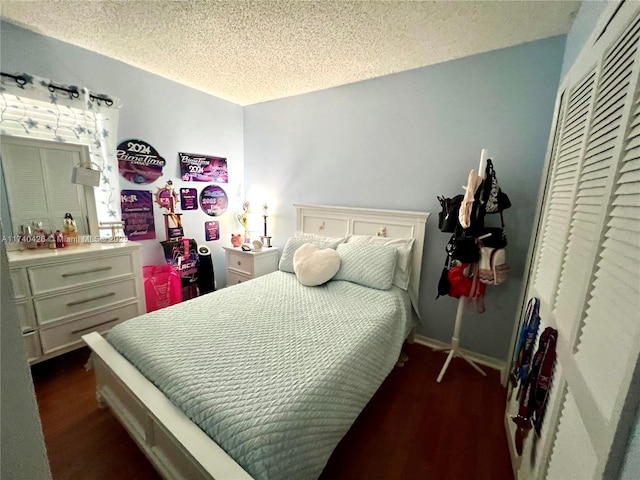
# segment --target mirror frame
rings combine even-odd
[[[0,135],[0,148],[6,144],[40,148],[46,148],[72,151],[78,151],[81,165],[86,165],[91,164],[87,145],[64,142],[58,142],[13,136]],[[97,213],[97,207],[93,187],[78,185],[84,193],[87,221],[89,231],[80,235],[88,235],[94,238],[100,237],[100,234]],[[12,237],[20,233],[13,230],[12,208],[8,200],[8,192],[6,186],[6,179],[4,168],[0,165],[2,169],[2,182],[0,186],[3,190],[2,195],[0,198],[1,202],[7,201],[7,205],[6,210],[3,205],[2,211],[8,212],[9,216],[8,221],[0,216],[5,237],[9,236]],[[6,242],[5,246],[8,251],[21,249],[22,245],[17,242]],[[1,154],[0,149],[1,164],[7,161]],[[70,170],[69,175],[69,182],[71,183],[72,173]]]

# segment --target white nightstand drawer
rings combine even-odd
[[[131,257],[127,255],[120,255],[76,262],[72,262],[28,268],[29,278],[33,295],[60,290],[65,288],[99,282],[125,275],[131,275],[133,267],[131,263]]]
[[[238,284],[246,281],[251,279],[252,277],[244,275],[234,272],[231,271],[227,271],[227,286],[230,286]]]
[[[126,300],[136,300],[136,291],[134,278],[126,281],[100,285],[101,286],[85,289],[44,298],[34,299],[34,305],[36,313],[37,322],[41,325],[58,320],[65,317],[107,307]]]
[[[136,302],[122,307],[102,312],[74,321],[58,325],[40,329],[40,337],[43,353],[47,354],[59,349],[66,348],[74,344],[82,342],[81,336],[94,331],[103,333],[124,320],[134,317],[138,314],[138,306]]]
[[[250,276],[253,274],[253,260],[250,256],[237,252],[228,252],[228,268],[240,273],[243,273]]]

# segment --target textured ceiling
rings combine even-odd
[[[94,51],[241,105],[246,105],[350,83],[561,34],[567,33],[581,2],[575,1],[195,1],[99,1],[39,1],[0,0],[0,14],[4,20],[57,39]]]

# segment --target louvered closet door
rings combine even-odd
[[[540,438],[530,434],[521,457],[512,452],[517,477],[556,480],[602,478],[605,473],[616,473],[619,465],[611,453],[616,434],[625,428],[619,423],[623,410],[638,404],[628,393],[640,351],[640,89],[640,5],[627,1],[609,23],[601,19],[603,35],[592,38],[561,86],[555,136],[549,162],[549,172],[525,299],[536,296],[541,299],[541,330],[550,325],[558,330],[558,356],[552,389]],[[506,412],[513,415],[518,407],[513,395]],[[509,425],[508,431],[512,443],[514,428]]]
[[[553,169],[550,192],[546,210],[536,272],[535,285],[542,301],[549,305],[553,304],[565,246],[576,185],[577,174],[585,143],[588,116],[592,106],[593,95],[596,73],[593,69],[570,91],[566,107],[563,109],[566,113],[561,123],[560,136],[556,155],[553,162]]]

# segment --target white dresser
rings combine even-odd
[[[38,362],[83,346],[81,336],[92,331],[105,332],[122,321],[146,312],[139,244],[132,242],[118,243],[96,243],[54,250],[41,249],[33,250],[20,250],[7,252],[15,299],[25,347],[30,363]]]
[[[223,247],[226,253],[227,277],[226,286],[234,285],[275,271],[278,269],[279,256],[278,255],[279,251],[277,247],[263,248],[260,252],[248,251],[244,251],[240,248],[232,247]]]

